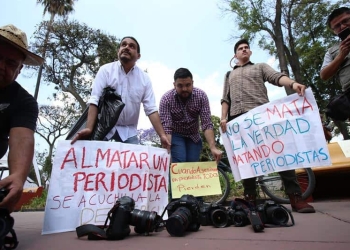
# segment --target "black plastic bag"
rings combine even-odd
[[[115,90],[109,87],[105,88],[101,97],[99,101],[98,110],[98,116],[97,121],[91,136],[91,140],[103,140],[110,131],[116,124],[121,113],[125,105],[122,101],[121,96],[115,93]]]
[[[66,138],[66,140],[70,140],[74,138],[77,133],[83,129],[86,128],[87,118],[88,114],[89,106],[83,111],[83,113],[76,123],[73,126],[69,132]]]
[[[326,107],[326,112],[325,112],[328,117],[330,117],[335,120],[344,121],[350,118],[350,89],[345,92],[332,98]]]
[[[122,101],[121,96],[115,93],[115,90],[107,86],[104,90],[102,95],[99,101],[98,108],[98,115],[97,120],[90,139],[93,140],[103,140],[109,132],[115,125],[125,105]],[[84,111],[82,115],[74,125],[71,129],[66,138],[66,140],[73,139],[76,134],[77,133],[86,127],[89,106]]]

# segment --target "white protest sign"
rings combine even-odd
[[[309,87],[302,98],[296,94],[290,95],[279,100],[273,101],[255,108],[231,121],[227,125],[227,131],[222,136],[227,155],[236,181],[243,179],[264,175],[269,173],[301,168],[324,166],[332,165],[320,118],[319,111],[314,97]]]
[[[346,157],[350,157],[350,142],[349,140],[345,140],[343,141],[339,141],[338,143],[341,149],[345,156]]]
[[[72,145],[67,141],[60,141],[57,146],[54,160],[47,201],[45,209],[44,223],[42,233],[46,234],[71,231],[84,224],[104,225],[107,214],[114,204],[118,197],[129,196],[135,200],[135,209],[154,211],[160,215],[168,203],[168,188],[170,156],[165,149],[152,147],[114,142],[92,141],[78,141]]]

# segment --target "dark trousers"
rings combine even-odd
[[[288,171],[279,172],[280,175],[284,185],[286,194],[291,194],[296,193],[301,194],[302,192],[295,173],[295,170],[286,170]],[[253,178],[249,178],[242,181],[244,189],[244,195],[256,195],[256,179],[254,176]],[[228,120],[230,121],[235,118],[245,113],[241,113],[242,114],[231,116],[230,115]]]
[[[285,193],[287,194],[291,194],[296,193],[301,194],[302,192],[299,184],[296,177],[295,170],[286,170],[288,171],[279,172],[285,188]],[[255,177],[253,178],[244,179],[243,181],[244,193],[244,195],[256,195],[256,178]]]
[[[344,141],[345,140],[349,140],[350,138],[350,136],[348,130],[348,126],[346,122],[345,121],[333,120],[335,125],[337,126],[340,132],[343,136]]]

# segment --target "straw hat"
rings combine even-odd
[[[11,24],[0,27],[0,40],[2,40],[12,45],[18,49],[25,54],[26,57],[23,63],[23,64],[35,66],[39,66],[43,64],[44,60],[43,58],[29,51],[28,48],[27,37],[25,33],[13,25]]]

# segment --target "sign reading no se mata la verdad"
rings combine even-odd
[[[170,171],[171,182],[172,198],[179,198],[185,194],[190,194],[194,196],[202,196],[211,195],[222,194],[222,193],[217,166],[215,161],[209,162],[198,162],[176,163],[171,164]]]
[[[154,211],[161,215],[168,203],[168,188],[170,156],[165,149],[152,147],[114,142],[92,141],[78,141],[72,145],[67,141],[60,141],[57,146],[55,155],[47,200],[45,210],[44,223],[42,233],[46,234],[70,231],[83,224],[103,225],[111,208],[119,197],[128,196],[135,200],[135,209]]]
[[[330,157],[322,126],[318,107],[316,101],[310,88],[307,88],[303,97],[297,94],[293,94],[257,107],[227,123],[227,132],[221,135],[234,177],[236,181],[244,179],[292,169],[327,166],[331,164]]]

